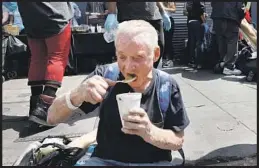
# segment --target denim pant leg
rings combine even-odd
[[[111,160],[102,159],[97,157],[92,157],[90,158],[86,161],[85,162],[83,165],[79,165],[82,166],[128,166],[128,164],[124,163]]]
[[[174,166],[174,164],[168,161],[159,161],[161,162],[149,163],[129,163],[129,166]]]

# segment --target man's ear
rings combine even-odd
[[[154,50],[154,60],[152,61],[157,62],[160,56],[160,48],[158,45]]]

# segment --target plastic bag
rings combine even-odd
[[[7,55],[18,54],[16,53],[26,52],[27,50],[27,45],[25,44],[17,38],[14,36],[8,36],[7,52]]]
[[[32,143],[15,162],[12,166],[69,166],[69,167],[74,165],[85,153],[87,149],[84,149],[76,147],[71,147],[67,146],[71,141],[70,139],[65,136],[47,136],[49,137],[45,137],[43,140],[36,142]]]

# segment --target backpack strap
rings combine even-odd
[[[170,102],[171,97],[172,83],[172,77],[167,73],[163,71],[156,69],[157,73],[158,71],[159,84],[155,86],[158,88],[156,88],[159,102],[159,105],[163,115],[163,118],[165,118],[167,109],[168,109]]]
[[[116,81],[118,77],[120,72],[119,69],[117,62],[114,63],[106,65],[108,66],[106,69],[103,77],[106,78],[110,79],[111,80]]]
[[[156,70],[158,73],[159,81],[159,85],[156,85],[157,89],[156,88],[159,101],[159,105],[163,115],[163,119],[164,118],[166,117],[166,113],[170,104],[171,97],[172,85],[172,77],[167,73],[163,71],[156,69]],[[178,150],[183,160],[183,163],[181,165],[182,167],[185,163],[185,157],[183,149],[182,148]]]

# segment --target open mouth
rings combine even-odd
[[[134,78],[135,78],[134,82],[136,80],[137,76],[135,74],[127,73],[126,77],[125,78],[126,80],[130,80]]]

